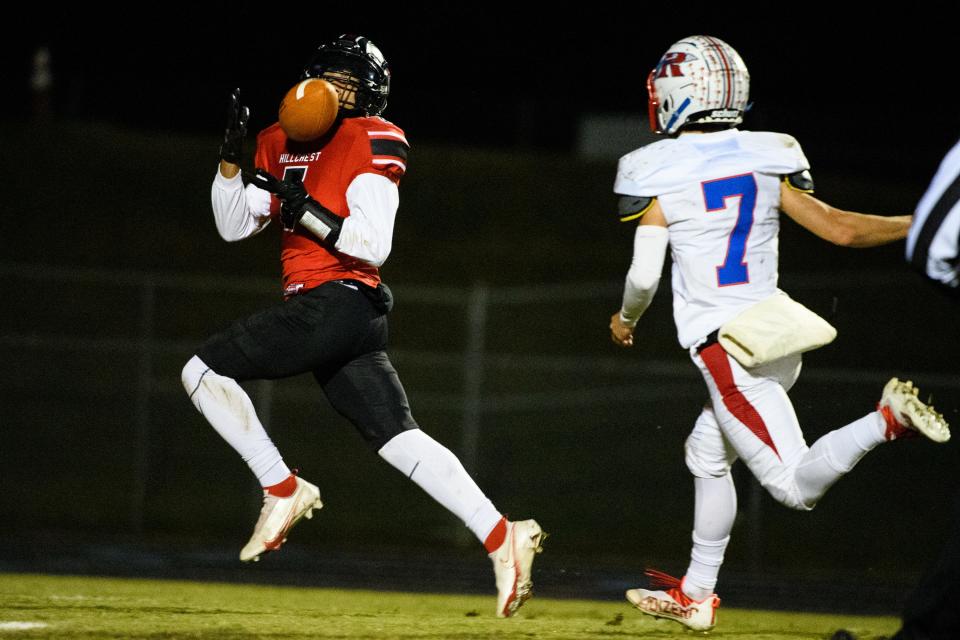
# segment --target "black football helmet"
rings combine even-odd
[[[365,37],[345,34],[332,41],[320,45],[301,75],[301,79],[322,78],[335,85],[341,92],[340,111],[345,117],[378,115],[385,109],[390,89],[390,72],[389,67],[378,47]]]

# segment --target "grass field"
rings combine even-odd
[[[536,598],[528,602],[517,617],[503,621],[493,616],[493,597],[423,594],[167,581],[0,574],[0,638],[370,638],[501,639],[522,638],[592,639],[689,637],[690,633],[673,622],[645,618],[625,603]],[[862,640],[890,636],[897,627],[897,619],[740,610],[720,608],[719,625],[708,637],[766,640],[827,639],[839,628],[846,628]]]

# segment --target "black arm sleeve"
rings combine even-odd
[[[303,204],[301,213],[298,220],[299,224],[321,239],[330,246],[335,246],[340,234],[342,225],[342,219],[331,212],[316,201],[310,198]]]

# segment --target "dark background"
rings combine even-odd
[[[792,132],[823,170],[852,165],[877,172],[926,176],[960,129],[960,116],[953,102],[956,91],[956,37],[949,16],[932,7],[914,12],[877,9],[835,12],[816,2],[797,9],[718,9],[696,4],[679,11],[644,3],[629,9],[601,2],[568,14],[544,5],[529,5],[522,11],[504,4],[473,5],[463,9],[374,6],[354,10],[332,5],[291,11],[286,4],[211,3],[190,7],[166,3],[146,13],[73,7],[49,11],[22,9],[27,42],[51,46],[57,80],[55,100],[60,113],[162,130],[213,131],[221,126],[223,98],[232,86],[241,86],[253,109],[253,129],[272,123],[280,96],[294,83],[316,45],[343,32],[363,33],[375,41],[384,52],[394,71],[393,93],[387,115],[407,131],[413,143],[429,140],[498,147],[519,145],[569,150],[579,115],[589,112],[645,112],[645,76],[671,42],[701,31],[727,40],[741,53],[751,71],[754,108],[745,127]],[[4,100],[3,113],[24,115],[28,46],[7,64],[6,88],[14,99]]]
[[[911,212],[943,154],[960,135],[952,17],[933,8],[843,17],[810,5],[720,10],[691,6],[593,4],[568,15],[547,4],[516,9],[488,4],[464,9],[293,7],[224,3],[194,7],[165,3],[162,9],[18,8],[8,17],[18,36],[7,41],[0,118],[0,171],[7,191],[0,218],[2,289],[0,424],[7,439],[0,449],[1,570],[120,572],[430,588],[405,561],[429,556],[439,570],[430,586],[486,590],[486,562],[456,521],[378,460],[326,405],[309,379],[280,382],[273,391],[270,431],[292,464],[321,486],[328,508],[299,528],[283,552],[255,567],[237,568],[234,558],[256,517],[257,490],[244,466],[193,410],[179,387],[179,370],[205,335],[278,298],[276,235],[226,245],[211,225],[209,192],[229,89],[241,86],[257,129],[274,121],[277,104],[319,42],[352,30],[378,43],[394,71],[388,117],[405,130],[413,146],[392,253],[383,273],[399,294],[391,324],[394,356],[421,425],[461,456],[467,299],[479,287],[532,287],[541,293],[537,302],[490,305],[475,478],[501,509],[519,517],[536,516],[553,535],[535,577],[548,593],[618,597],[647,563],[680,573],[686,565],[693,495],[681,448],[704,397],[702,384],[675,340],[666,286],[644,319],[642,342],[627,354],[609,344],[606,326],[629,260],[631,233],[611,219],[615,159],[587,159],[575,153],[580,118],[592,114],[646,114],[645,77],[671,42],[701,31],[725,39],[741,53],[751,71],[753,106],[743,128],[788,132],[802,143],[822,198],[844,208],[886,214]],[[757,493],[747,473],[736,472],[742,507],[720,587],[729,604],[824,607],[820,593],[840,607],[892,611],[937,550],[948,526],[959,458],[955,446],[913,442],[880,447],[809,515],[790,512]],[[954,424],[960,424],[957,309],[902,263],[902,244],[859,252],[831,247],[786,221],[781,236],[782,286],[839,327],[838,342],[805,358],[805,373],[791,394],[809,441],[872,409],[889,375],[912,376]],[[55,79],[49,111],[38,111],[29,87],[31,56],[38,45],[50,48]],[[263,388],[249,388],[260,407]]]

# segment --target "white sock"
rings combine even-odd
[[[194,405],[215,429],[242,457],[264,488],[286,480],[291,473],[257,417],[251,400],[235,380],[215,373],[198,357],[194,356],[185,366],[182,372],[182,382]]]
[[[482,543],[500,520],[502,516],[478,487],[454,454],[421,430],[413,429],[397,435],[379,450],[379,455],[390,464],[416,483],[438,502],[463,521],[466,525]]]
[[[690,563],[683,580],[683,592],[695,600],[701,600],[714,593],[718,577],[737,511],[737,497],[731,474],[728,472],[725,476],[717,478],[695,478],[695,503],[694,530],[692,536],[693,544]]]
[[[830,432],[818,439],[800,461],[795,472],[795,480],[801,499],[805,505],[812,508],[830,487],[841,477],[850,471],[866,453],[885,441],[885,422],[880,412],[873,412],[843,427]]]

